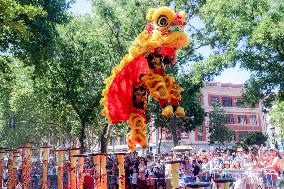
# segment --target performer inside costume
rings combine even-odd
[[[162,115],[168,117],[175,116],[180,117],[184,116],[184,109],[178,105],[180,104],[182,88],[178,86],[173,77],[166,74],[166,69],[167,65],[176,63],[176,50],[188,45],[188,39],[186,35],[183,31],[186,16],[184,12],[177,13],[167,7],[162,7],[158,9],[150,9],[147,15],[147,19],[151,22],[146,25],[146,29],[142,33],[138,35],[128,53],[122,60],[121,63],[112,70],[112,74],[109,78],[105,80],[106,87],[103,91],[103,98],[100,103],[105,106],[101,113],[108,118],[109,123],[113,124],[127,120],[130,126],[130,131],[127,136],[128,147],[130,151],[136,151],[136,144],[140,144],[143,149],[147,148],[147,134],[145,110],[147,109],[147,100],[149,96],[158,101],[162,110]]]

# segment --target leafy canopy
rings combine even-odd
[[[283,66],[284,56],[284,2],[281,0],[272,1],[268,0],[210,0],[206,1],[197,1],[192,11],[202,20],[204,26],[200,31],[196,32],[196,38],[199,44],[208,44],[213,52],[206,60],[198,62],[195,66],[198,71],[204,75],[206,79],[212,79],[210,76],[218,73],[225,68],[240,64],[241,67],[252,72],[250,79],[246,83],[245,97],[249,103],[254,104],[261,100],[265,106],[270,106],[272,101],[276,99],[283,100],[284,98],[283,92],[284,72]]]
[[[251,132],[249,133],[234,145],[233,148],[235,150],[240,147],[242,147],[244,150],[249,151],[249,147],[250,149],[252,146],[252,151],[255,152],[257,152],[258,147],[262,146],[260,145],[265,145],[265,144],[267,141],[268,137],[261,132],[257,131],[258,132]]]
[[[276,102],[276,103],[272,108],[272,109],[269,114],[270,118],[270,121],[273,126],[277,127],[277,129],[281,132],[279,133],[282,138],[284,135],[284,129],[283,125],[284,121],[284,101],[280,101],[282,102]]]
[[[232,141],[234,134],[234,132],[230,129],[225,126],[226,122],[226,118],[225,111],[218,103],[214,103],[212,111],[209,114],[209,134],[210,132],[209,140],[210,144],[214,144],[216,141],[219,145],[221,144],[225,144],[223,143],[228,142]]]

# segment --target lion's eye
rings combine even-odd
[[[157,20],[157,22],[156,22],[159,27],[164,27],[168,25],[168,18],[165,16],[164,15],[160,16]]]

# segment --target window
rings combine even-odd
[[[218,97],[214,96],[211,96],[211,105],[213,105],[217,103],[219,103],[219,101]]]
[[[168,140],[172,140],[172,136],[171,133],[167,132],[165,136],[165,139]]]
[[[225,107],[232,107],[232,98],[230,97],[222,97],[222,105]]]
[[[250,115],[250,124],[252,125],[256,125],[257,123],[256,115]]]
[[[203,141],[203,127],[202,126],[197,128],[199,129],[197,130],[198,132],[198,141]]]
[[[246,117],[245,115],[238,115],[238,124],[247,124]]]
[[[232,131],[234,132],[234,136],[233,140],[236,141],[237,137],[237,132],[236,131]]]
[[[178,131],[176,131],[178,140],[181,140],[181,133],[178,129]]]
[[[109,142],[110,147],[111,146],[115,145],[115,139],[113,138],[111,138]]]
[[[236,105],[236,107],[239,107],[244,108],[245,106],[245,105],[242,98],[237,98],[235,99]]]
[[[189,136],[189,134],[185,132],[182,132],[181,134],[181,138],[188,138]]]
[[[239,131],[239,137],[240,139],[246,136],[247,136],[248,132],[249,131]]]
[[[233,114],[226,114],[226,124],[234,124],[234,118]]]
[[[125,136],[120,136],[120,145],[125,145],[126,143],[126,141]]]

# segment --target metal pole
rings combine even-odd
[[[158,141],[159,136],[157,135],[159,135],[159,131],[158,130],[160,129],[157,128],[155,132],[156,134],[156,154],[158,154],[158,144],[159,146]]]

